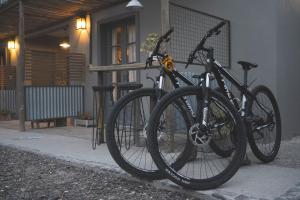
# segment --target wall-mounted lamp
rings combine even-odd
[[[144,7],[143,6],[138,0],[131,0],[126,6],[126,8],[134,10],[138,10]]]
[[[76,28],[77,30],[81,30],[86,29],[86,18],[84,17],[78,17],[76,20]]]
[[[9,40],[7,46],[9,50],[17,49],[16,48],[15,40]]]
[[[65,49],[68,49],[70,46],[71,45],[67,42],[63,42],[59,44],[59,46]]]

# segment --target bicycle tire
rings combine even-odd
[[[201,168],[200,171],[200,178],[192,178],[184,175],[180,171],[185,171],[188,167],[190,163],[187,162],[185,166],[179,170],[174,168],[173,166],[167,163],[167,156],[163,155],[162,151],[159,147],[159,143],[157,135],[157,129],[160,119],[163,114],[164,109],[167,109],[172,102],[182,98],[186,96],[191,95],[202,96],[202,87],[189,86],[189,87],[180,88],[164,96],[156,106],[153,111],[150,118],[147,133],[149,144],[149,150],[151,154],[153,159],[158,167],[165,175],[168,178],[175,183],[185,188],[192,189],[200,190],[216,188],[230,179],[237,171],[244,157],[246,150],[246,140],[245,129],[240,116],[235,108],[226,97],[214,91],[210,90],[210,97],[216,99],[222,103],[226,107],[230,114],[233,118],[236,125],[235,139],[236,149],[232,154],[232,159],[226,168],[220,173],[215,176],[206,178],[201,178]],[[199,162],[198,158],[195,158],[194,162]],[[188,141],[191,139],[187,139]]]
[[[253,132],[253,123],[248,123],[248,140],[252,151],[257,158],[263,162],[266,163],[273,161],[278,153],[279,149],[280,149],[281,137],[281,120],[278,105],[274,96],[270,89],[265,86],[259,85],[261,86],[256,86],[251,92],[256,98],[259,102],[261,104],[268,109],[272,109],[274,113],[275,121],[273,117],[273,119],[275,123],[275,127],[272,129],[276,128],[276,130],[274,136],[275,136],[274,143],[273,147],[271,149],[270,147],[268,151],[263,151],[262,146],[264,145],[257,139],[262,136],[263,141],[261,142],[268,142],[265,137],[267,132],[265,131],[263,132],[265,133],[260,132],[260,130]],[[252,115],[257,115],[258,110],[259,109],[254,106],[256,104],[253,100],[249,102],[249,109]],[[258,95],[263,95],[269,100],[262,100],[262,96],[260,99]],[[272,108],[266,106],[267,102],[271,103]],[[264,130],[271,130],[267,128],[268,129],[262,129]],[[260,134],[260,136],[257,135]]]
[[[164,178],[163,174],[160,171],[155,165],[151,158],[150,154],[146,156],[147,146],[147,142],[146,140],[144,149],[139,150],[145,152],[140,156],[144,155],[146,159],[142,161],[145,162],[149,165],[144,167],[138,166],[137,163],[128,157],[126,157],[119,148],[118,142],[116,140],[117,132],[116,134],[115,127],[116,123],[120,114],[125,107],[136,99],[146,97],[156,98],[157,94],[157,89],[151,88],[143,88],[131,92],[126,95],[119,100],[115,105],[108,119],[107,132],[107,145],[110,153],[113,158],[118,165],[124,170],[133,176],[144,179],[151,180],[155,180]],[[178,164],[183,165],[185,161],[178,162],[177,161],[177,166],[180,167]],[[162,96],[167,92],[162,91]],[[149,166],[150,164],[151,162],[151,167]],[[190,151],[187,152],[190,154]]]
[[[225,142],[221,140],[218,141],[217,139],[212,139],[209,144],[211,149],[218,155],[225,158],[230,156],[232,152],[231,150],[226,143],[226,140]],[[222,92],[220,88],[215,88],[214,90],[219,93],[222,94]],[[222,133],[219,133],[219,136],[222,137]],[[232,96],[234,95],[230,92]]]

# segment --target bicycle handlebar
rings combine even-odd
[[[207,39],[209,38],[214,34],[218,35],[221,31],[219,29],[223,27],[223,26],[228,22],[224,20],[222,21],[214,27],[208,31],[204,37],[202,38],[200,42],[194,50],[190,53],[187,64],[186,64],[185,68],[187,68],[189,64],[193,63],[193,61],[195,58],[195,53],[200,50],[206,50],[208,49],[204,48],[204,45]]]
[[[150,67],[152,65],[153,57],[153,56],[157,55],[161,56],[163,55],[159,54],[159,51],[161,43],[165,41],[166,42],[168,42],[170,40],[169,35],[174,32],[174,28],[172,26],[165,34],[159,37],[158,41],[154,50],[149,58],[147,59],[146,64],[146,68],[147,68],[149,63]]]
[[[165,34],[160,37],[159,38],[155,48],[153,52],[153,54],[157,54],[159,50],[160,46],[163,41],[168,40],[168,36],[174,31],[174,29],[172,26]]]
[[[224,26],[227,22],[228,21],[223,21],[221,22],[209,31],[209,32],[211,35],[215,33],[218,33],[220,28]]]

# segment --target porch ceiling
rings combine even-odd
[[[36,31],[41,30],[52,25],[65,21],[81,13],[90,13],[94,11],[104,9],[127,1],[129,0],[23,0],[24,9],[25,29],[25,34],[32,33]],[[18,10],[18,0],[10,0],[5,4],[0,7],[0,40],[13,36],[17,35],[18,29],[18,21],[19,17]]]

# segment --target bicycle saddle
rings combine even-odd
[[[243,69],[243,70],[247,70],[247,71],[251,69],[251,68],[255,68],[259,66],[256,64],[244,61],[238,61],[237,63],[241,65]]]

